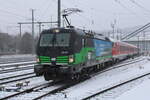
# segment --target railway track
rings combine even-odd
[[[58,82],[51,81],[53,82],[48,82],[42,83],[39,85],[34,86],[30,88],[24,90],[20,92],[16,93],[13,94],[2,98],[0,98],[0,100],[4,100],[12,98],[17,96],[22,95],[26,93],[31,93],[29,92],[37,91],[44,88],[52,86],[55,84],[57,84],[61,82],[62,81],[56,81]]]
[[[0,74],[12,72],[23,70],[33,69],[33,67],[36,62],[35,61],[31,61],[29,62],[22,62],[14,63],[0,64]]]
[[[36,92],[45,88],[49,87],[50,88],[52,86],[58,85],[56,89],[52,89],[52,90],[46,93],[41,93],[42,95],[36,97],[31,100],[37,100],[49,95],[57,93],[64,90],[65,89],[66,89],[77,84],[81,82],[81,81],[76,82],[72,82],[65,84],[61,85],[63,84],[59,85],[57,84],[62,83],[64,83],[62,82],[67,83],[62,80],[60,80],[55,82],[50,82],[38,85],[25,90],[11,95],[1,98],[0,99],[0,100],[4,100],[12,98],[17,96],[26,94],[27,93]]]
[[[81,80],[83,81],[76,82],[69,84],[65,85],[54,90],[50,91],[49,92],[42,95],[33,99],[34,100],[38,100],[42,98],[50,95],[53,94],[57,93],[64,90],[68,88],[76,85],[86,80]],[[133,61],[129,63],[128,61],[128,63],[126,62],[127,63],[119,66],[118,66],[107,69],[103,71],[101,71],[95,74],[92,74],[92,76],[95,76],[101,73],[103,73],[110,70],[121,67],[125,65],[134,64],[132,63],[138,62],[144,60],[142,59],[138,60],[140,59],[136,59],[136,61]]]
[[[1,78],[0,77],[0,81],[7,80],[13,78],[15,78],[28,75],[34,74],[34,72],[30,72],[32,73],[28,73],[16,75],[7,77]]]
[[[90,100],[92,98],[104,93],[116,88],[120,87],[128,83],[130,83],[134,81],[138,80],[150,75],[150,72],[146,73],[145,73],[133,78],[131,78],[127,80],[121,82],[113,85],[102,90],[94,94],[88,96],[82,99],[83,100]]]
[[[86,80],[82,80],[78,81],[74,82],[76,81],[72,82],[70,82],[66,84],[64,84],[61,86],[55,89],[48,92],[37,97],[32,99],[33,100],[38,100],[43,98],[44,97],[57,93],[62,91],[66,89],[76,85]]]
[[[99,73],[103,73],[109,71],[113,69],[119,68],[127,65],[133,64],[137,62],[143,61],[145,59],[139,59],[131,61],[124,62],[126,63],[122,62],[118,64],[112,65],[114,66],[108,67],[108,68],[98,72],[99,75]],[[94,76],[95,76],[95,75],[94,74]],[[97,75],[97,74],[96,74],[96,75]]]
[[[131,62],[137,61],[141,59],[144,59],[142,58],[138,56],[138,57],[133,58],[135,59],[129,58],[131,59],[124,60],[117,64],[121,64]]]
[[[2,61],[0,61],[0,64],[4,64],[13,63],[21,62],[19,63],[30,62],[36,62],[32,59],[24,60],[19,60],[17,59],[13,61],[6,61],[8,62]]]
[[[13,63],[22,62],[26,62],[35,61],[36,57],[33,55],[24,55],[20,56],[22,55],[16,56],[11,55],[9,56],[5,57],[7,56],[0,56],[0,64],[4,64]],[[12,58],[12,56],[13,56],[13,57]]]
[[[35,98],[32,100],[37,100],[47,96],[53,94],[57,93],[71,87],[76,85],[86,80],[81,80],[83,81],[73,82],[69,84],[65,84],[55,89],[50,91]],[[135,61],[129,62],[124,63],[126,64],[121,64],[121,63],[117,65],[115,65],[106,69],[102,71],[100,71],[96,73],[91,74],[91,76],[95,76],[101,73],[103,73],[111,70],[116,68],[123,67],[123,66],[132,64],[143,60],[144,59],[136,59]],[[9,96],[2,98],[0,100],[3,100],[17,96],[21,94],[28,93],[28,92],[32,92],[40,90],[41,88],[36,90],[33,89],[38,88],[41,86],[43,87],[42,88],[44,88],[52,86],[52,85],[43,86],[42,85],[38,85],[38,86],[33,87],[29,89],[23,91]],[[53,83],[49,83],[55,85],[54,81]]]
[[[15,72],[25,70],[33,69],[35,67],[33,65],[29,65],[25,67],[16,68],[3,70],[0,70],[0,74],[12,72]]]
[[[34,100],[38,100],[42,98],[50,95],[53,94],[57,93],[71,87],[76,85],[80,83],[85,81],[87,79],[83,80],[69,84],[65,85],[54,90],[50,91],[49,92],[42,95],[33,99]],[[106,72],[116,68],[122,67],[123,66],[132,64],[136,62],[143,61],[143,59],[138,60],[140,59],[135,59],[137,60],[130,62],[132,61],[128,62],[130,61],[126,62],[126,64],[122,64],[111,68],[106,69],[97,73],[91,74],[92,77],[98,75],[98,74]]]
[[[1,81],[0,84],[0,85],[4,85],[5,84],[14,82],[23,80],[35,77],[37,76],[33,73],[27,73],[29,74],[20,75],[12,77],[15,79],[13,79],[10,77],[9,76],[7,80],[7,78],[0,79],[0,80],[4,80],[5,81]],[[11,79],[10,80],[10,78],[11,78]],[[9,80],[8,81],[8,79],[9,79]]]

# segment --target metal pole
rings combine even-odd
[[[145,49],[147,55],[147,42],[146,31],[145,33]]]
[[[34,10],[32,8],[32,35],[34,39]]]
[[[114,26],[115,27],[114,23],[111,23],[112,31],[112,38],[114,38],[114,32],[115,34],[114,30]]]
[[[32,31],[33,43],[32,49],[32,53],[34,53],[35,49],[34,51],[35,47],[34,40],[34,9],[32,9]]]
[[[58,0],[58,27],[61,27],[61,0]]]
[[[51,17],[51,23],[52,21],[52,15]],[[52,22],[51,24],[51,29],[52,27]]]
[[[145,46],[146,48],[145,39],[145,32],[143,32],[144,36],[144,54],[146,50]]]
[[[138,54],[139,56],[140,48],[139,39],[139,35],[138,37]]]
[[[43,23],[39,22],[39,35],[41,32],[41,24]]]
[[[113,40],[115,37],[115,28],[113,23]]]
[[[19,35],[21,39],[22,31],[22,24],[21,23],[18,23],[19,25],[20,34]]]

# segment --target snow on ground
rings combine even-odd
[[[43,98],[43,100],[47,99],[56,100],[61,99],[65,99],[64,96],[65,98],[64,94],[68,95],[67,96],[66,100],[78,100],[90,95],[98,92],[99,91],[112,86],[113,85],[120,83],[120,82],[128,80],[143,74],[150,72],[150,61],[148,61],[145,57],[145,60],[140,62],[138,62],[135,64],[128,65],[121,68],[114,69],[110,71],[104,73],[98,74],[100,75],[95,76],[88,80],[77,85],[70,88],[66,90],[61,93],[56,94],[58,95],[54,95],[47,97]]]
[[[35,78],[31,78],[16,82],[13,82],[6,85],[2,85],[7,89],[10,89],[14,87],[14,88],[18,88],[16,86],[17,83],[23,83],[23,85],[21,89],[19,89],[19,91],[23,90],[36,86],[40,84],[47,83],[49,82],[45,82],[44,78],[42,77],[33,77]],[[2,98],[11,94],[16,93],[12,90],[11,92],[1,91],[0,92],[0,98]],[[29,81],[29,83],[26,87],[26,83],[24,82]],[[19,100],[23,100],[25,99],[21,99]],[[37,94],[36,92],[35,94]]]
[[[39,96],[49,92],[50,91],[51,91],[58,88],[62,86],[63,85],[55,85],[57,86],[52,86],[46,89],[43,90],[45,91],[41,90],[41,92],[33,92],[29,94],[24,94],[26,95],[19,96],[15,98],[10,99],[12,100],[20,100],[21,99],[22,100],[23,97],[23,100],[31,100]],[[58,98],[56,98],[59,100],[62,100]],[[49,99],[48,98],[48,100],[49,100]]]
[[[26,70],[13,72],[0,74],[0,80],[1,78],[10,77],[16,75],[20,75],[28,73],[31,73],[35,71],[32,69],[28,69],[30,70]]]
[[[91,100],[100,100],[98,99],[103,100],[113,100],[121,95],[126,92],[134,88],[138,85],[147,80],[147,78],[142,79],[144,78],[137,80],[126,84],[124,85],[111,90],[97,96],[92,98]]]
[[[23,68],[27,68],[31,69],[31,67],[32,67],[36,64],[23,65],[18,65],[20,66],[16,65],[10,66],[11,67],[3,66],[1,69],[1,63],[0,66],[0,71],[4,71],[5,69],[5,71],[10,70],[18,69],[18,70]],[[35,63],[35,62],[34,61],[34,63]],[[22,62],[22,64],[23,64],[23,63]],[[10,65],[11,65],[11,64],[10,63]],[[9,66],[9,65],[8,64],[8,66]]]
[[[25,70],[21,71],[13,72],[0,74],[0,79],[7,77],[9,77],[19,75],[30,73],[34,73],[34,70],[32,69],[28,69],[30,70]],[[36,82],[36,84],[40,82],[45,82],[44,78],[42,75],[41,77],[37,77],[26,79],[18,82],[24,82],[23,83],[26,81],[30,81],[30,84],[29,85],[31,86],[35,84]],[[11,83],[6,84],[8,85],[13,85],[17,83],[17,82],[13,82]],[[33,76],[31,75],[27,75],[25,76],[20,76],[22,77]],[[17,79],[16,77],[15,79]],[[20,77],[19,76],[19,78],[20,78]],[[9,78],[9,80],[10,80],[10,79]],[[4,81],[5,81],[5,80],[4,79]]]
[[[4,55],[0,56],[0,58],[15,58],[28,57],[32,57],[36,55],[29,54],[25,54],[19,55],[21,54],[17,54],[15,55]]]
[[[143,74],[150,72],[150,60],[147,60],[147,57],[143,57],[144,60],[133,64],[124,66],[120,68],[114,69],[107,72],[102,73],[93,77],[90,79],[83,82],[79,84],[54,95],[51,95],[44,98],[41,100],[79,100],[85,97],[98,92],[99,91],[112,86],[113,85],[120,83],[120,82],[125,81]],[[144,79],[135,81],[135,82],[128,84],[130,86],[125,85],[123,88],[117,89],[115,90],[117,91],[111,91],[106,93],[105,96],[107,95],[109,98],[105,98],[99,97],[93,98],[93,100],[114,100],[112,99],[118,100],[148,100],[149,97],[148,93],[150,93],[150,88],[149,83],[150,85],[150,80],[147,78]],[[28,100],[38,95],[48,91],[48,89],[44,90],[46,91],[41,91],[27,94],[24,96],[11,99],[13,100]],[[45,80],[40,78],[38,79],[39,78],[30,81],[33,81],[33,84],[36,84]],[[8,95],[7,92],[0,92],[0,95]],[[110,97],[109,96],[115,94],[113,93],[118,92],[117,95],[113,96],[112,98]],[[68,97],[66,98],[65,99],[65,94]],[[137,97],[140,96],[138,99],[135,97]],[[145,98],[141,98],[144,96],[145,96]],[[49,89],[53,89],[51,88],[49,87]],[[147,93],[144,92],[147,91]],[[124,88],[127,87],[129,88]]]
[[[135,87],[137,88],[132,89],[129,91],[128,91],[120,96],[121,97],[119,97],[114,100],[148,100],[150,97],[150,80],[146,81],[141,84],[137,86]]]
[[[35,61],[36,56],[34,55],[29,54],[25,54],[23,55],[8,55],[0,56],[0,63],[5,63],[18,62],[31,61]]]

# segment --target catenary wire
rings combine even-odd
[[[143,10],[149,13],[150,13],[150,10],[146,8],[136,1],[134,0],[128,0]]]

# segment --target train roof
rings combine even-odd
[[[109,39],[111,42],[116,42],[118,41],[112,38],[110,36]]]
[[[138,47],[132,44],[126,43],[128,42],[123,42],[118,40],[112,39],[114,38],[109,38],[111,42],[116,43],[118,43],[125,46],[128,46],[137,48]]]
[[[118,43],[122,45],[123,46],[128,46],[136,48],[138,47],[132,44],[128,44],[130,43],[119,41],[114,42],[117,43]]]
[[[74,32],[74,30],[73,29],[63,28],[50,28],[52,29],[47,29],[42,31],[42,33],[48,32],[52,33],[50,32],[54,33],[52,32],[57,32],[58,31],[63,33]]]
[[[82,30],[83,29],[74,28],[72,25],[71,27],[59,28],[53,28],[46,30],[45,29],[42,33],[50,32],[54,32],[59,30],[59,32],[66,33],[70,32],[71,33],[75,32],[80,35],[89,37],[93,38],[97,38],[98,39],[110,41],[110,39],[105,36],[101,34],[96,33],[92,31]]]

